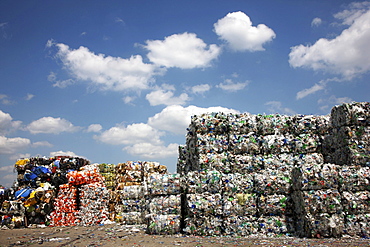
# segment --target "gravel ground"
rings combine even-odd
[[[200,247],[243,246],[340,246],[370,246],[370,240],[357,238],[325,239],[311,239],[287,237],[278,237],[270,238],[254,236],[252,237],[232,237],[226,236],[218,237],[178,235],[150,235],[146,234],[143,226],[130,226],[114,224],[110,225],[85,227],[55,227],[12,229],[4,229],[0,230],[0,247],[9,246],[45,246],[49,247],[60,246],[139,246],[146,246],[150,247],[159,246],[163,247],[170,246]]]

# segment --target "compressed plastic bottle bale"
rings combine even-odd
[[[147,234],[151,234],[172,235],[180,232],[181,228],[180,229],[181,216],[177,214],[168,214],[164,215],[156,214],[152,214],[147,216],[148,223],[147,226]]]
[[[319,238],[323,237],[328,238],[337,238],[342,236],[344,225],[344,214],[340,213],[338,214],[320,213],[315,214],[308,214],[303,216],[304,220],[298,222],[304,222],[306,229],[305,236],[301,237]]]
[[[370,102],[354,102],[352,103],[347,103],[333,107],[331,111],[331,124],[335,127],[355,125],[357,126],[361,125],[366,126],[370,126]]]
[[[292,216],[293,214],[293,202],[292,198],[288,195],[275,194],[273,195],[262,195],[258,197],[258,209],[259,215],[268,216],[281,216],[288,215]]]
[[[289,169],[284,170],[286,171],[278,170],[273,170],[267,169],[261,171],[257,173],[256,172],[254,177],[255,185],[255,191],[260,194],[289,194],[292,190],[292,184],[291,173]]]
[[[199,168],[202,170],[215,170],[219,171],[223,173],[230,173],[232,168],[232,162],[230,159],[230,155],[226,152],[222,153],[207,153],[203,154],[203,153],[199,154]]]
[[[220,235],[224,232],[222,231],[223,225],[223,220],[221,216],[217,216],[209,215],[206,216],[202,215],[194,215],[190,216],[187,216],[184,221],[185,225],[183,231],[188,234],[202,236],[207,236]]]
[[[254,179],[253,175],[249,174],[231,173],[227,174],[223,174],[221,178],[222,182],[222,187],[223,193],[234,193],[232,194],[239,193],[244,193],[253,192],[254,190]]]
[[[128,186],[124,186],[121,190],[116,190],[115,192],[120,196],[118,197],[122,200],[129,199],[135,199],[142,198],[145,196],[146,192],[146,190],[144,186],[142,185],[132,185]]]
[[[186,214],[191,217],[194,216],[201,215],[205,216],[216,215],[222,215],[223,213],[223,203],[221,194],[201,193],[203,194],[187,194],[186,197],[186,201],[185,206]]]
[[[257,221],[259,224],[259,232],[264,235],[270,237],[286,234],[291,234],[294,228],[294,226],[293,219],[289,217],[285,216],[260,216]]]
[[[135,225],[142,224],[144,223],[144,219],[142,213],[143,212],[129,212],[125,213],[121,212],[123,213],[117,213],[116,216],[115,221],[121,223],[128,225]]]
[[[101,173],[115,173],[115,164],[112,164],[102,163],[100,164],[99,165],[99,169]]]
[[[211,132],[216,133],[224,133],[228,132],[228,128],[229,126],[228,121],[228,117],[226,114],[222,113],[218,112],[220,113],[208,113],[202,114],[198,116],[192,116],[191,121],[191,127],[197,131],[195,132],[202,134]]]
[[[356,166],[341,166],[343,167],[339,167],[339,183],[341,191],[358,191],[369,190],[370,192],[370,168],[368,167]]]
[[[289,153],[282,153],[280,154],[276,154],[262,155],[261,157],[265,169],[278,170],[282,171],[283,172],[286,170],[292,171],[291,170],[295,165],[297,157],[296,155]]]
[[[252,133],[244,134],[230,134],[229,139],[230,137],[230,142],[229,149],[231,153],[236,155],[239,154],[260,154],[261,152],[260,141],[261,143],[260,137],[251,132]]]
[[[329,115],[320,116],[310,115],[296,115],[291,118],[291,125],[295,125],[291,129],[291,133],[294,135],[298,135],[308,133],[313,134],[322,135],[327,133],[329,127],[330,117]]]
[[[221,153],[227,151],[228,151],[229,145],[229,135],[227,134],[221,134],[208,133],[204,134],[197,134],[197,144],[196,142],[197,153],[206,153],[210,152]]]
[[[149,175],[154,173],[161,174],[167,174],[168,172],[167,168],[166,166],[159,163],[160,162],[145,161],[144,163],[143,161],[144,177],[150,176]]]
[[[122,213],[135,212],[143,212],[145,205],[146,207],[146,202],[143,198],[141,199],[126,199],[122,200],[117,204],[115,206],[115,212],[117,213],[124,212]]]
[[[224,230],[224,234],[228,235],[239,236],[248,236],[253,234],[257,234],[259,230],[259,225],[257,221],[257,217],[249,215],[245,215],[247,216],[228,216],[224,218],[223,222]]]
[[[295,195],[292,199],[298,199],[298,200],[302,199],[302,201],[295,201],[296,206],[302,207],[300,209],[296,207],[296,212],[301,213],[309,213],[313,214],[322,213],[337,213],[343,211],[342,201],[342,197],[338,190],[332,189],[327,189],[325,190],[320,190],[302,191],[300,195],[298,191],[297,198]]]
[[[223,199],[222,206],[223,204],[223,215],[228,217],[233,216],[253,216],[257,215],[257,195],[254,193],[226,193],[222,195]]]
[[[343,232],[344,235],[348,235],[354,237],[369,238],[370,232],[370,214],[346,214],[345,216],[345,220]]]
[[[153,195],[160,195],[175,194],[179,194],[181,191],[181,187],[180,174],[162,174],[154,173],[148,176],[147,184],[148,194]]]
[[[264,169],[264,164],[262,156],[258,155],[255,155],[246,154],[242,155],[229,155],[230,159],[231,159],[233,164],[232,167],[232,173],[248,174],[252,174],[256,172],[259,172]]]
[[[246,134],[252,132],[257,133],[257,127],[256,116],[248,113],[242,113],[240,114],[230,114],[228,115],[229,125],[229,129],[230,133],[235,134]]]
[[[295,136],[291,139],[290,144],[293,148],[292,152],[299,154],[304,153],[311,153],[320,152],[321,150],[322,137],[319,135],[315,134],[305,133],[306,134],[302,134]]]
[[[295,147],[293,144],[293,142],[295,139],[291,136],[287,134],[286,135],[278,134],[273,134],[269,135],[266,135],[259,138],[261,153],[266,154],[272,154],[289,153],[293,152]]]
[[[369,166],[370,164],[370,148],[360,148],[355,145],[356,146],[351,146],[339,148],[337,149],[329,155],[329,160],[334,161],[333,163],[340,165],[354,165]]]
[[[306,165],[306,164],[319,165],[324,163],[324,158],[322,154],[320,153],[305,153],[303,154],[297,154],[295,157],[295,163],[297,167],[300,167]]]
[[[365,214],[370,213],[370,192],[368,191],[356,191],[358,192],[343,191],[342,194],[342,201],[343,209],[344,211],[349,213],[350,214]]]
[[[149,199],[149,214],[164,215],[168,215],[172,214],[179,215],[181,214],[181,195],[179,194],[177,195],[156,196]]]
[[[313,190],[334,189],[338,189],[339,185],[339,177],[338,166],[333,164],[326,164],[318,165],[307,164],[296,168],[292,173],[293,185],[293,189],[298,190]]]
[[[190,168],[187,164],[188,159],[189,161],[189,153],[186,145],[179,145],[178,148],[178,152],[177,167],[176,172],[180,174],[186,174],[190,169]]]
[[[222,173],[216,170],[205,170],[203,171],[199,171],[189,172],[186,177],[185,180],[185,188],[186,192],[191,194],[198,193],[202,193],[206,192],[211,193],[220,193],[222,187],[221,181]]]
[[[118,183],[125,182],[142,182],[143,180],[143,172],[140,170],[126,170],[124,174],[118,174],[116,175],[116,179]]]

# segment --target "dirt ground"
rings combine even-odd
[[[109,225],[86,227],[55,227],[12,229],[4,229],[0,230],[0,247],[9,246],[45,246],[49,247],[60,246],[133,246],[146,246],[150,247],[159,246],[163,247],[170,246],[196,247],[247,246],[344,246],[370,246],[370,239],[351,238],[331,239],[311,239],[287,237],[276,237],[272,238],[260,237],[236,237],[224,236],[218,237],[178,235],[149,235],[145,233],[143,226],[129,226],[114,224]]]

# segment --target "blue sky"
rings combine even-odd
[[[334,105],[354,101],[369,101],[370,41],[370,2],[356,2],[336,0],[297,0],[251,1],[233,0],[175,1],[171,0],[147,1],[142,0],[122,1],[68,1],[28,1],[2,0],[0,6],[0,183],[9,187],[14,180],[13,166],[17,158],[66,154],[84,157],[95,163],[118,163],[130,160],[144,160],[157,161],[167,166],[170,172],[176,172],[177,146],[185,143],[186,128],[192,115],[213,111],[234,112],[249,112],[253,114],[328,114]]]

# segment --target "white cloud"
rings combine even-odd
[[[125,104],[134,104],[132,103],[136,98],[137,97],[130,96],[124,96],[126,97],[122,98]]]
[[[216,44],[207,45],[203,40],[199,38],[193,33],[188,33],[186,32],[181,34],[175,34],[167,37],[163,40],[150,40],[146,41],[146,46],[144,46],[149,52],[147,56],[151,62],[157,65],[167,67],[176,67],[184,69],[201,68],[210,66],[211,61],[217,58],[221,50]]]
[[[195,94],[202,94],[210,90],[211,88],[212,87],[208,84],[202,84],[198,85],[191,87],[191,92]]]
[[[330,112],[330,110],[333,106],[334,105],[340,105],[346,103],[350,103],[354,101],[351,98],[347,97],[337,97],[334,95],[332,95],[332,96],[321,99],[318,100],[318,104],[321,105],[320,108],[322,111],[326,111]]]
[[[304,89],[300,91],[296,94],[296,99],[301,99],[305,97],[318,91],[324,90],[325,89],[325,85],[321,84],[317,84],[313,85],[311,88],[305,89]]]
[[[0,154],[12,154],[18,152],[18,150],[20,150],[30,146],[31,142],[29,139],[18,137],[12,138],[8,138],[4,136],[0,136]]]
[[[30,123],[26,128],[30,133],[35,134],[43,133],[48,134],[58,134],[64,132],[74,132],[78,130],[80,128],[75,126],[67,120],[60,118],[47,117],[43,117]]]
[[[10,100],[8,96],[4,94],[0,94],[0,100],[2,104],[7,105],[11,105],[15,103],[14,101]]]
[[[245,13],[240,11],[236,12],[229,13],[223,18],[218,20],[214,25],[214,30],[217,35],[223,40],[227,42],[232,49],[236,51],[261,51],[265,50],[262,45],[273,40],[276,36],[273,30],[265,25],[264,24],[260,24],[256,26],[252,26],[252,23],[250,19]]]
[[[79,157],[84,158],[81,156],[79,156],[74,153],[75,152],[69,151],[65,151],[59,150],[61,151],[50,152],[50,157],[59,156],[64,156]]]
[[[35,142],[31,145],[34,147],[38,147],[43,146],[48,147],[52,147],[53,145],[47,141],[42,141],[38,142]]]
[[[189,97],[185,92],[178,96],[179,97],[174,96],[174,92],[171,90],[162,89],[158,89],[156,90],[151,92],[146,95],[146,98],[149,102],[151,106],[162,105],[177,105],[175,104],[181,105],[185,104],[189,99]]]
[[[199,115],[203,113],[211,112],[240,113],[235,110],[222,107],[215,107],[203,108],[191,105],[192,106],[185,107],[178,105],[171,105],[162,110],[161,112],[156,114],[148,119],[148,124],[153,127],[157,129],[171,132],[176,134],[185,135],[188,127],[191,121],[191,117],[195,115]]]
[[[35,95],[28,93],[26,97],[25,98],[27,101],[32,100],[30,99],[34,98]]]
[[[243,90],[249,83],[249,81],[243,82],[235,82],[231,79],[227,79],[222,83],[221,83],[215,87],[221,88],[223,90],[231,92],[235,92],[241,90]]]
[[[154,145],[151,143],[141,143],[137,144],[134,144],[134,145],[123,148],[123,150],[128,152],[128,153],[132,155],[139,156],[146,159],[157,159],[169,157],[176,157],[178,154],[178,147],[179,145],[174,143],[167,145],[169,146],[158,145]]]
[[[370,41],[370,11],[369,6],[365,6],[366,8],[359,9],[354,7],[359,5],[351,5],[349,9],[335,15],[335,17],[342,20],[343,24],[351,25],[347,29],[343,30],[342,33],[335,38],[330,40],[325,38],[321,38],[314,44],[310,46],[299,45],[292,47],[289,56],[289,62],[291,66],[295,68],[300,67],[312,69],[316,71],[322,71],[340,75],[348,80],[370,71],[370,49],[368,48]],[[364,8],[364,5],[359,4]]]
[[[133,145],[139,143],[151,143],[154,145],[158,145],[162,143],[160,137],[165,133],[160,132],[149,125],[144,123],[138,123],[134,124],[126,126],[128,127],[123,126],[119,126],[113,127],[103,132],[99,135],[94,138],[102,142],[114,145]]]
[[[311,26],[317,26],[321,25],[322,21],[320,18],[317,17],[313,19],[311,23]]]
[[[10,132],[19,128],[22,122],[20,121],[13,121],[12,117],[8,113],[4,113],[4,112],[0,110],[0,134],[4,134]]]
[[[285,107],[283,107],[281,102],[279,101],[270,101],[265,103],[266,106],[269,106],[268,110],[272,113],[277,113],[281,114],[292,115],[296,114],[296,112],[289,108]]]
[[[102,126],[99,124],[92,124],[88,126],[87,132],[100,132],[102,130]]]
[[[153,81],[153,76],[157,73],[159,73],[154,65],[144,63],[140,55],[132,56],[128,59],[125,59],[118,57],[105,56],[104,54],[96,54],[92,52],[87,48],[82,46],[74,50],[69,48],[67,45],[59,43],[54,45],[58,48],[57,56],[63,63],[64,67],[73,75],[75,79],[89,82],[94,86],[101,90],[108,90],[119,91],[130,90],[139,91],[148,88],[150,83]],[[66,86],[64,85],[59,85],[55,84],[55,86]],[[67,84],[72,82],[67,80]]]

